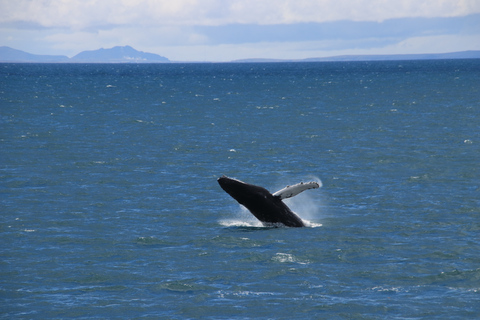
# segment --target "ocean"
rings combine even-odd
[[[289,63],[121,64],[0,64],[0,191],[0,319],[473,319],[480,316],[480,59],[461,60]],[[305,228],[265,227],[219,187],[217,180],[222,174],[274,191],[300,182],[317,181],[324,185],[284,201],[309,225]]]

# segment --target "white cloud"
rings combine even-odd
[[[126,25],[149,26],[174,25],[192,26],[197,25],[219,25],[240,23],[255,24],[275,24],[347,20],[360,21],[381,21],[394,18],[409,17],[442,17],[461,16],[480,12],[480,1],[476,0],[313,0],[148,0],[19,0],[12,1],[2,0],[0,7],[0,23],[31,22],[44,27],[66,27],[76,29],[89,28],[110,25]]]

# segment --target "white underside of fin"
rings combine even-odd
[[[292,186],[288,186],[272,194],[274,196],[276,196],[280,198],[280,199],[284,199],[292,197],[306,190],[311,189],[319,188],[321,186],[316,182],[312,181],[312,182],[303,183],[303,182],[296,184]]]

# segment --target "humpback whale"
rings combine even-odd
[[[269,225],[282,224],[288,227],[305,227],[304,222],[281,200],[292,197],[306,190],[320,187],[317,182],[300,183],[292,186],[288,186],[272,194],[266,189],[262,187],[246,183],[239,180],[230,178],[223,175],[217,180],[221,188],[238,202],[245,207],[259,220],[265,225]]]

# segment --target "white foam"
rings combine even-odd
[[[221,220],[219,221],[220,225],[221,225],[225,227],[240,227],[261,228],[268,228],[276,226],[279,227],[285,227],[281,224],[268,226],[265,225],[261,222],[257,220],[253,221],[247,220],[234,219],[231,219],[227,220]],[[323,225],[320,223],[318,223],[303,219],[302,220],[307,228],[315,228],[320,227]]]
[[[304,264],[308,264],[311,262],[307,260],[301,260],[294,256],[294,255],[286,253],[276,253],[276,255],[271,259],[274,261],[282,263],[293,263]]]
[[[308,220],[302,219],[303,223],[304,221],[305,226],[311,228],[315,228],[323,226],[321,223],[312,222]]]
[[[257,228],[264,227],[264,225],[259,221],[255,221],[235,220],[222,220],[218,222],[223,226],[228,227],[253,227]]]

